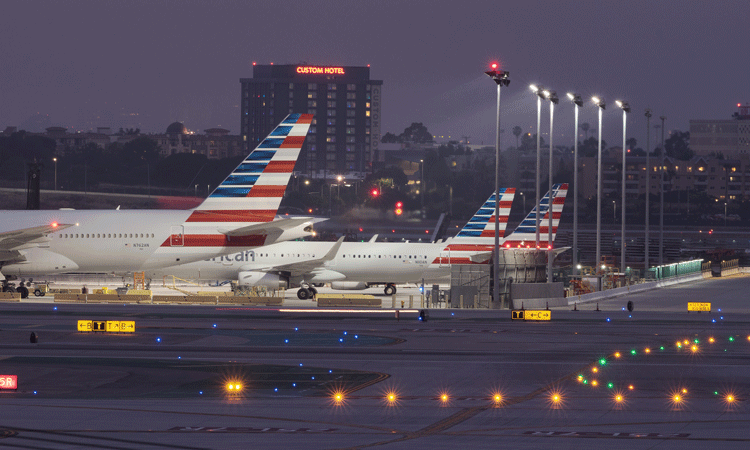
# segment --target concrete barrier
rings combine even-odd
[[[317,294],[317,302],[319,307],[367,307],[380,308],[382,305],[382,299],[369,295],[359,294],[361,295],[335,294]]]
[[[219,304],[231,304],[252,305],[281,306],[283,303],[283,297],[265,296],[252,296],[248,297],[240,296],[219,296],[218,299]]]
[[[21,300],[21,293],[15,292],[0,292],[0,301],[9,302],[20,302]]]
[[[75,303],[86,303],[86,294],[74,293],[58,293],[54,295],[54,302]]]

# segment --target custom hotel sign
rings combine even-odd
[[[338,75],[344,75],[345,71],[343,67],[332,67],[310,66],[297,66],[296,73],[301,74],[315,74]]]

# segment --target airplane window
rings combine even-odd
[[[96,237],[99,238],[100,238],[100,234],[97,234]]]
[[[89,234],[86,234],[86,238],[89,238]]]
[[[381,255],[378,255],[379,260],[381,257]]]
[[[78,238],[78,234],[74,235],[77,237],[75,238]]]
[[[151,237],[154,238],[155,234],[154,236],[154,232],[153,234],[152,232]]]
[[[140,236],[142,239],[144,237],[143,233],[141,233]]]

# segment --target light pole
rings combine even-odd
[[[646,167],[646,186],[645,209],[645,248],[644,271],[649,269],[649,230],[650,226],[649,224],[650,206],[649,208],[650,200],[650,176],[652,169],[650,165],[650,119],[652,116],[652,110],[648,107],[645,111],[645,115],[647,119]]]
[[[536,180],[535,189],[536,202],[535,217],[536,239],[536,248],[539,249],[540,245],[540,219],[539,215],[540,205],[540,174],[541,168],[540,145],[541,108],[541,101],[544,95],[543,92],[545,88],[531,84],[530,87],[533,92],[538,95],[537,102],[537,133],[536,168]]]
[[[424,160],[420,159],[420,186],[421,208],[421,213],[422,219],[425,219],[424,192],[425,188],[424,183]]]
[[[57,158],[55,157],[53,158],[54,166],[54,171],[55,169],[54,176],[54,190],[57,190]]]
[[[724,202],[724,224],[726,228],[727,222],[727,202]]]
[[[625,274],[625,233],[626,211],[626,205],[625,201],[626,195],[626,125],[627,114],[631,111],[628,102],[616,101],[617,106],[621,108],[623,112],[623,134],[622,157],[622,171],[621,198],[622,206],[621,229],[621,273]]]
[[[552,283],[552,269],[553,255],[552,251],[553,247],[553,210],[554,196],[552,191],[553,183],[553,129],[554,105],[558,103],[558,98],[555,91],[545,90],[544,95],[550,102],[550,122],[549,145],[549,157],[548,192],[549,192],[547,213],[548,215],[548,234],[547,251],[548,255],[547,268],[547,282]]]
[[[664,116],[660,116],[661,124],[661,139],[660,162],[659,161],[660,169],[659,171],[660,175],[660,218],[659,259],[659,265],[663,266],[663,242],[664,220],[664,154],[665,156],[664,147],[664,122],[667,118]]]
[[[612,201],[613,205],[613,224],[617,223],[616,222],[616,201],[614,200]]]
[[[574,178],[573,182],[574,186],[574,208],[573,231],[573,274],[578,276],[578,251],[577,247],[578,215],[578,141],[577,137],[579,109],[583,104],[581,96],[574,93],[568,93],[567,96],[574,104],[574,160]]]
[[[495,190],[494,194],[495,200],[495,208],[494,215],[495,227],[493,251],[493,303],[499,306],[499,174],[500,166],[499,162],[500,154],[500,109],[501,87],[510,85],[509,72],[497,70],[498,64],[492,63],[490,71],[484,72],[496,83],[497,87],[496,118],[496,137],[495,160]]]
[[[599,267],[601,258],[601,208],[602,186],[602,153],[601,145],[602,113],[606,106],[606,104],[604,100],[594,96],[592,99],[594,103],[598,108],[598,138],[597,161],[597,207],[596,220],[597,224],[596,231],[596,258],[595,263],[596,267]],[[601,283],[599,283],[599,290],[601,290]]]

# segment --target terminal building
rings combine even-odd
[[[334,178],[338,175],[355,172],[366,173],[372,171],[372,162],[378,160],[378,147],[380,139],[380,115],[382,80],[370,80],[370,67],[355,66],[272,65],[254,65],[252,78],[241,78],[241,135],[246,151],[252,150],[289,113],[306,113],[315,115],[295,170],[314,178]]]

